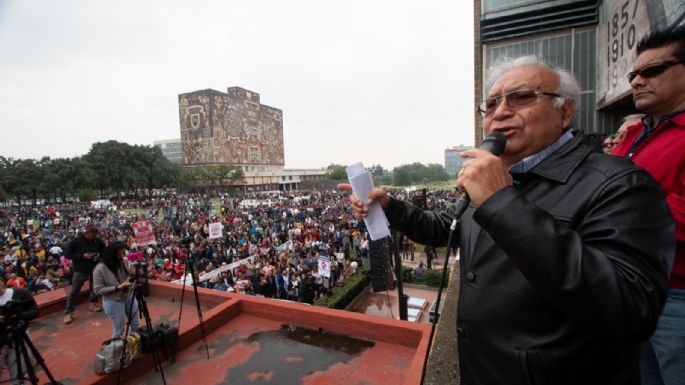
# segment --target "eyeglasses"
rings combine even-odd
[[[671,60],[660,63],[651,64],[637,70],[630,72],[626,75],[630,83],[639,75],[643,78],[650,78],[658,76],[669,68],[675,65],[683,63],[683,60]]]
[[[504,98],[506,101],[508,108],[514,110],[523,108],[531,105],[535,103],[539,95],[543,95],[555,97],[561,97],[561,95],[556,93],[552,93],[536,90],[525,89],[508,92],[497,96],[487,98],[478,106],[478,110],[483,117],[488,117],[494,114]]]

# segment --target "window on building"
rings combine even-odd
[[[527,38],[501,43],[488,44],[484,48],[485,69],[499,59],[506,57],[516,57],[526,55],[536,55],[546,60],[551,66],[564,68],[574,74],[578,80],[581,88],[580,106],[577,106],[575,127],[588,133],[596,132],[595,119],[596,94],[595,89],[595,75],[596,70],[595,55],[595,29],[586,29],[582,30],[569,30],[563,33],[544,37],[539,37],[532,39]]]
[[[259,147],[257,146],[252,146],[248,148],[248,158],[250,162],[252,162],[256,163],[261,162],[261,152]]]
[[[483,0],[482,5],[482,9],[484,13],[490,12],[512,8],[515,6],[527,5],[537,3],[543,2],[546,0]]]

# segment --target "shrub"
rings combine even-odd
[[[354,275],[345,280],[341,286],[334,287],[328,295],[322,297],[313,304],[316,306],[340,309],[345,309],[356,297],[360,293],[367,287],[370,281],[370,270],[368,264],[365,264],[362,268],[358,269]]]
[[[442,275],[442,269],[426,269],[423,275],[423,284],[434,287],[440,287],[440,282]],[[445,286],[448,286],[449,276],[445,276]]]
[[[402,268],[402,272],[403,282],[407,283],[411,283],[415,281],[414,273],[414,269],[410,267],[403,266]]]

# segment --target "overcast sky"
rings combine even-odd
[[[177,94],[209,88],[225,92],[227,87],[238,86],[260,93],[262,103],[283,110],[286,168],[321,168],[331,163],[346,164],[361,161],[366,165],[380,164],[387,168],[416,161],[444,164],[443,149],[457,144],[473,145],[473,2],[457,0],[366,0],[180,1],[0,0],[0,155],[17,158],[70,157],[86,154],[92,143],[112,139],[133,144],[151,145],[154,140],[180,138]]]

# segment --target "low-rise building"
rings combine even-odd
[[[448,175],[452,177],[456,175],[456,174],[462,167],[464,160],[460,155],[463,151],[469,150],[474,148],[471,146],[460,145],[445,149],[445,170]]]
[[[182,154],[182,149],[181,138],[165,140],[157,140],[153,142],[153,145],[160,148],[164,156],[169,160],[173,162],[180,163],[182,162],[183,155]]]

